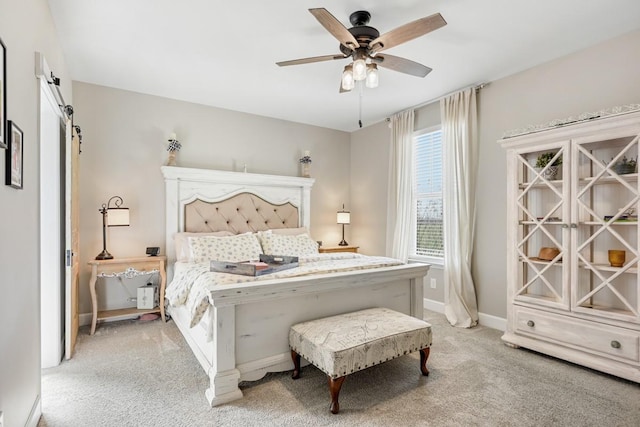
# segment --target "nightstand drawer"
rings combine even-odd
[[[588,352],[602,353],[637,362],[639,361],[639,350],[640,332],[575,318],[538,311],[522,307],[515,307],[516,331],[520,333],[534,335],[540,338],[554,341],[572,346],[578,346]]]
[[[338,246],[336,247],[320,247],[319,250],[320,253],[329,253],[348,252],[357,253],[359,247],[357,246]]]

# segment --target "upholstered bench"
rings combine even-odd
[[[334,415],[339,412],[338,399],[341,387],[347,375],[412,352],[420,350],[420,366],[422,374],[426,376],[429,372],[425,364],[429,355],[432,337],[430,324],[422,320],[385,308],[374,308],[300,323],[290,327],[289,340],[294,367],[293,378],[297,379],[300,375],[300,356],[304,358],[328,375],[331,400],[330,410]]]

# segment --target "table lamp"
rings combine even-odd
[[[342,225],[342,239],[340,243],[339,242],[339,246],[347,246],[348,244],[345,239],[344,236],[344,226],[350,224],[350,212],[344,210],[344,203],[342,209],[343,210],[338,211],[337,214],[337,223]]]
[[[113,256],[107,251],[106,244],[106,226],[130,226],[129,217],[129,209],[121,206],[123,202],[122,198],[118,196],[114,196],[109,199],[107,203],[102,205],[101,209],[98,210],[102,214],[103,230],[103,249],[101,253],[96,256],[95,260],[102,260],[113,259]],[[113,200],[113,207],[110,205]]]

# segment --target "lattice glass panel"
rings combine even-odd
[[[565,147],[559,147],[551,150],[519,153],[516,158],[519,171],[519,181],[515,204],[519,224],[516,251],[520,261],[518,287],[515,298],[532,302],[568,307],[569,301],[564,278],[566,268],[562,258],[566,256],[566,242],[564,242],[567,216],[566,184],[561,164]]]
[[[576,265],[573,271],[575,288],[572,304],[575,310],[623,320],[638,317],[640,309],[638,296],[639,282],[638,278],[639,244],[637,214],[640,197],[636,161],[638,153],[638,135],[613,135],[609,140],[588,142],[575,145],[574,155],[578,176],[576,181],[574,206],[578,227],[576,237]],[[611,262],[609,255],[610,250],[623,250],[626,257],[622,266]]]
[[[563,288],[562,287],[562,264],[528,260],[523,262],[522,281],[522,286],[517,295],[521,297],[528,297],[545,300],[556,303],[562,303]]]

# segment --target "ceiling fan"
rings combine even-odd
[[[447,24],[443,17],[438,13],[413,21],[381,35],[378,30],[367,25],[371,17],[370,13],[366,11],[356,11],[350,15],[350,23],[354,26],[348,29],[329,12],[323,8],[311,8],[310,12],[340,43],[339,47],[341,54],[319,56],[278,62],[277,66],[286,66],[350,58],[354,61],[345,66],[340,87],[340,92],[346,92],[353,89],[356,81],[365,80],[366,87],[378,87],[378,66],[418,77],[425,77],[432,69],[414,61],[380,52],[419,37],[442,27]]]

